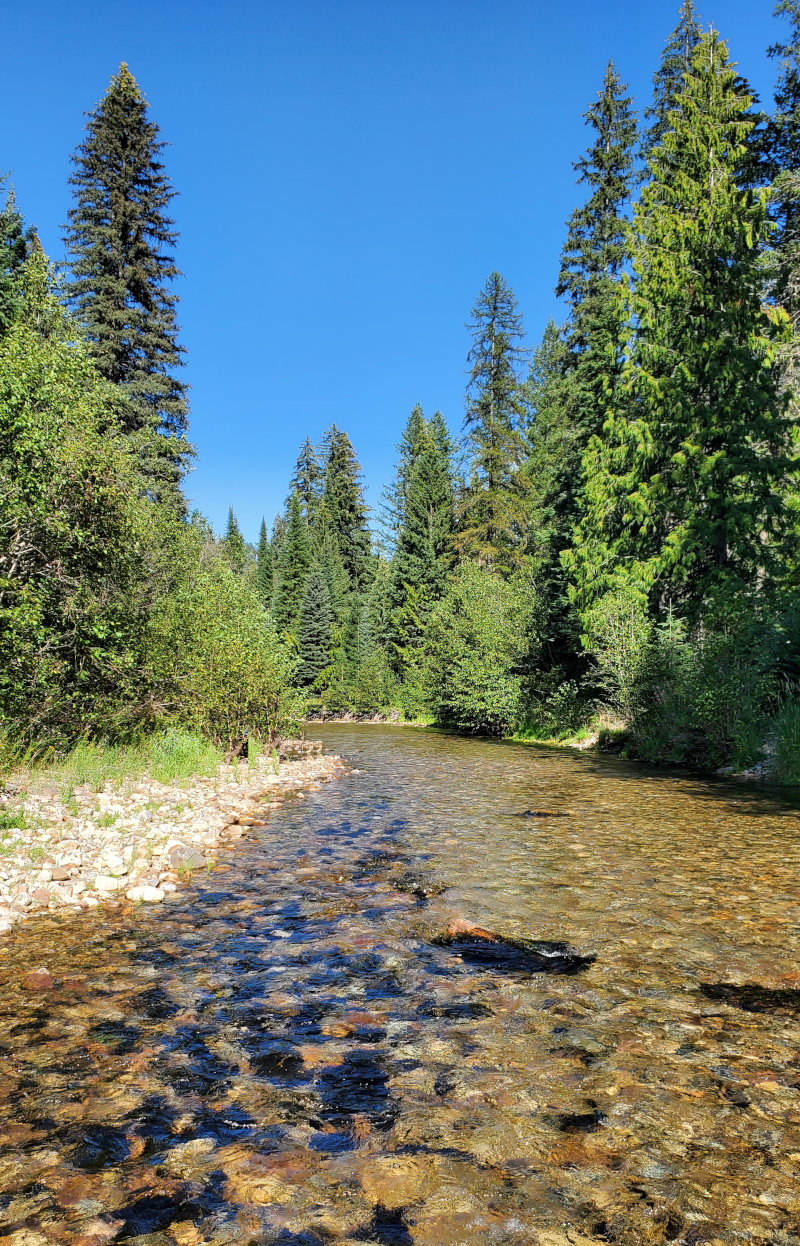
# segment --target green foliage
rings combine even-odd
[[[619,287],[621,275],[630,258],[630,239],[626,208],[632,192],[634,177],[634,151],[637,129],[631,101],[610,61],[601,91],[584,118],[594,132],[594,142],[575,166],[579,183],[589,189],[587,201],[570,216],[556,293],[568,299],[571,314],[565,331],[569,353],[564,363],[571,376],[568,398],[570,422],[577,431],[575,445],[578,457],[590,436],[601,431],[607,408],[612,405],[622,365]],[[578,475],[578,458],[573,454],[560,462],[562,488],[570,493]]]
[[[771,733],[774,739],[774,777],[779,783],[795,785],[800,784],[800,702],[794,696],[785,701],[771,726]]]
[[[453,563],[453,536],[455,528],[455,505],[451,442],[445,422],[438,411],[428,423],[418,406],[413,411],[401,445],[401,462],[398,472],[395,549],[389,572],[389,616],[387,632],[393,651],[393,665],[401,672],[418,663],[430,611],[443,592],[447,575]]]
[[[23,267],[31,249],[34,239],[33,229],[25,228],[22,216],[17,207],[13,189],[9,189],[3,205],[0,209],[0,337],[7,331],[20,309],[21,303],[20,279]],[[5,187],[5,179],[0,175],[0,192]]]
[[[303,514],[309,528],[313,528],[317,508],[321,499],[324,480],[324,471],[317,452],[307,436],[301,447],[290,483],[291,492],[298,496]]]
[[[178,234],[166,212],[174,194],[161,161],[163,147],[157,126],[149,119],[147,101],[124,62],[112,78],[104,97],[89,115],[85,138],[73,157],[75,203],[68,216],[65,238],[70,258],[72,304],[88,328],[95,365],[102,376],[121,388],[125,400],[120,419],[128,432],[150,430],[160,434],[138,444],[153,492],[183,509],[178,484],[192,450],[187,443],[187,389],[174,373],[182,361],[183,348],[177,342],[176,297],[169,284],[180,274],[173,257]]]
[[[459,529],[454,542],[462,556],[480,561],[485,567],[509,570],[520,564],[524,553],[524,480],[519,470],[525,456],[524,440],[520,430],[523,414],[523,397],[519,372],[524,353],[522,321],[514,294],[498,272],[491,273],[473,308],[470,325],[473,341],[468,357],[470,369],[464,425],[469,462],[467,483],[462,500]]]
[[[305,686],[313,685],[331,664],[332,632],[334,617],[324,571],[319,563],[315,561],[307,578],[298,628],[298,647],[300,662],[298,681]]]
[[[333,424],[326,434],[324,444],[324,487],[323,500],[326,508],[330,530],[334,537],[352,589],[358,592],[368,587],[372,574],[371,540],[367,522],[367,511],[361,480],[361,470],[349,437]]]
[[[791,469],[787,421],[775,372],[776,348],[784,334],[781,320],[762,306],[760,248],[769,235],[765,194],[739,187],[737,178],[751,124],[749,96],[728,61],[725,47],[714,33],[700,42],[662,144],[650,154],[650,179],[636,208],[635,280],[631,301],[631,322],[636,328],[617,409],[608,416],[602,438],[592,437],[583,460],[585,507],[568,560],[574,577],[574,599],[583,611],[600,595],[634,582],[659,612],[671,607],[695,616],[709,598],[726,591],[732,595],[780,575],[780,559],[788,524],[782,498]]]
[[[273,551],[267,532],[265,520],[262,518],[256,561],[256,580],[259,592],[263,603],[267,608],[271,607],[274,587],[274,574]]]
[[[506,734],[519,720],[523,707],[524,678],[523,665],[530,652],[531,628],[536,602],[530,587],[517,577],[508,581],[469,562],[458,568],[446,592],[434,610],[428,628],[426,680],[429,704],[438,723],[467,731],[494,734]]]
[[[248,558],[247,548],[232,507],[230,507],[228,516],[226,532],[222,543],[225,556],[232,570],[240,574],[244,571]]]
[[[64,746],[87,731],[103,734],[129,730],[135,701],[142,695],[140,665],[150,597],[150,581],[164,557],[165,521],[142,495],[136,460],[114,426],[115,391],[97,375],[67,315],[48,288],[47,262],[40,250],[28,260],[22,282],[22,309],[0,344],[0,710],[4,727],[22,748],[35,742]]]
[[[108,784],[116,786],[147,774],[160,783],[186,783],[198,776],[212,776],[222,760],[222,752],[201,735],[177,728],[167,728],[128,744],[114,744],[84,740],[78,742],[63,758],[53,762],[48,757],[42,758],[45,768],[40,775],[35,769],[31,777],[34,784],[43,779],[57,786],[65,793],[70,793],[79,787],[87,787],[93,791],[99,791]]]
[[[311,551],[307,524],[302,512],[302,506],[298,495],[294,493],[290,498],[288,521],[285,537],[281,543],[273,608],[274,625],[279,632],[294,632],[298,623],[306,581],[311,565]]]
[[[672,113],[683,105],[679,98],[683,89],[685,75],[690,72],[693,54],[702,36],[702,29],[693,0],[682,0],[678,24],[667,40],[658,69],[653,78],[653,102],[645,111],[645,117],[650,123],[643,140],[643,156],[648,157],[654,148],[663,144],[665,136],[673,124]]]
[[[168,703],[169,714],[177,721],[197,731],[224,746],[248,732],[268,738],[295,730],[303,710],[302,699],[291,689],[297,665],[293,652],[276,636],[255,585],[232,570],[226,559],[206,545],[197,564],[188,563],[189,574],[182,577],[155,612],[151,623],[149,658]]]

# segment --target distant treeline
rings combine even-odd
[[[71,263],[64,310],[45,260],[10,197],[0,223],[0,385],[3,491],[0,604],[4,613],[1,698],[8,740],[67,742],[82,730],[110,734],[144,729],[172,716],[221,737],[241,729],[274,730],[307,711],[396,711],[465,730],[561,738],[596,728],[642,757],[711,766],[750,766],[767,749],[781,778],[800,779],[800,651],[797,404],[800,319],[800,0],[780,0],[785,40],[769,50],[779,66],[773,110],[761,113],[717,30],[704,31],[691,0],[685,0],[655,75],[652,102],[639,119],[612,63],[586,116],[590,144],[575,166],[584,200],[569,218],[557,286],[566,314],[531,352],[512,290],[498,272],[490,275],[473,308],[466,411],[457,443],[441,415],[414,408],[403,432],[395,476],[377,517],[368,515],[357,457],[346,433],[332,425],[318,448],[304,441],[283,512],[251,549],[231,512],[226,535],[217,541],[201,518],[187,516],[179,482],[190,456],[173,293],[175,236],[159,138],[134,79],[123,65],[91,118],[74,164],[74,201],[65,235]]]

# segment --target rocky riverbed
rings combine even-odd
[[[20,789],[12,784],[0,796],[4,827],[0,832],[0,936],[18,921],[63,906],[83,910],[106,904],[161,902],[195,871],[208,869],[254,826],[259,825],[290,796],[300,797],[344,771],[342,759],[310,752],[306,744],[286,747],[287,756],[278,761],[264,756],[220,765],[213,776],[165,784],[146,776],[118,785],[107,784],[100,792],[80,787],[66,797],[44,779]]]

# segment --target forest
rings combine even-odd
[[[564,315],[532,345],[507,276],[491,272],[469,312],[464,415],[411,409],[399,442],[394,478],[374,512],[368,509],[358,455],[346,431],[331,424],[319,445],[303,440],[281,514],[265,517],[257,547],[244,541],[233,507],[222,535],[188,507],[183,487],[193,458],[175,292],[177,235],[163,143],[139,84],[125,63],[116,71],[73,156],[64,270],[49,261],[6,179],[0,223],[0,741],[5,758],[64,754],[80,740],[123,742],[176,726],[226,745],[245,735],[274,740],[312,716],[382,716],[519,739],[588,742],[644,760],[718,770],[763,769],[782,782],[800,782],[800,27],[800,0],[780,0],[776,8],[775,93],[768,105],[756,100],[719,31],[703,26],[692,0],[685,0],[654,74],[652,99],[640,115],[611,62],[585,115],[587,148],[575,161],[578,204],[566,223],[557,289]]]

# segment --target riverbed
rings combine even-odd
[[[5,936],[0,957],[0,1242],[2,1246],[267,1244],[394,1243],[424,1246],[698,1242],[800,1243],[800,815],[796,804],[764,791],[646,769],[613,759],[378,726],[315,725],[314,734],[356,769],[307,798],[287,801],[216,866],[153,910],[47,914]],[[563,942],[581,958],[574,973],[532,973],[471,959],[436,940],[457,917],[505,935]]]

